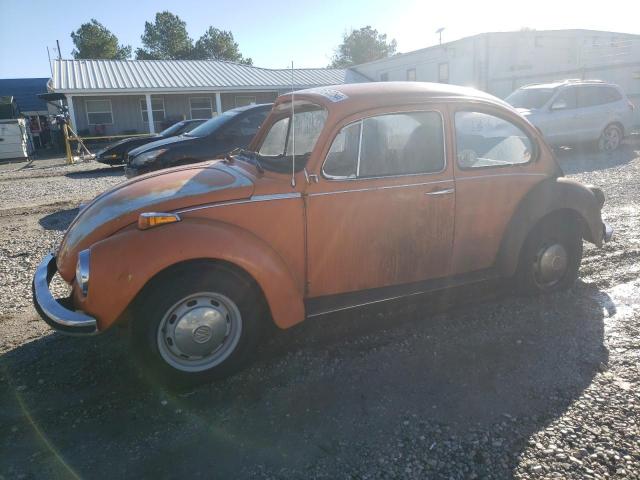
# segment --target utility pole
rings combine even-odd
[[[437,29],[435,33],[437,33],[439,36],[439,43],[441,46],[442,42],[442,32],[444,31],[445,27],[440,27],[442,28]]]
[[[61,53],[59,40],[56,40],[57,47],[58,53],[58,59],[61,60],[62,58]]]

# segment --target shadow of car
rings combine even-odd
[[[297,478],[322,467],[329,478],[356,472],[358,465],[348,459],[388,456],[401,441],[404,449],[421,448],[432,458],[449,459],[482,477],[510,478],[531,435],[560,418],[590,384],[608,357],[604,342],[603,302],[609,297],[592,285],[579,282],[571,292],[532,299],[513,298],[488,289],[493,298],[478,302],[478,293],[465,289],[424,297],[420,303],[402,303],[331,315],[321,322],[307,322],[260,346],[260,361],[233,378],[182,392],[170,392],[140,374],[129,360],[126,344],[112,335],[80,339],[54,334],[22,345],[1,357],[5,381],[0,385],[1,421],[11,436],[12,452],[6,462],[18,472],[73,471],[80,476],[107,471],[116,476],[181,476],[185,469],[217,472],[221,477],[254,478],[258,469],[287,472]],[[438,463],[430,472],[435,479],[443,475],[447,465]],[[368,461],[363,468],[384,470],[385,466]],[[114,453],[135,452],[114,462]],[[501,442],[499,455],[491,442]]]

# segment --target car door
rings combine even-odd
[[[580,126],[579,137],[579,141],[587,141],[599,138],[601,132],[606,124],[606,120],[609,115],[607,103],[605,97],[605,92],[601,86],[597,85],[581,85],[576,87],[577,93],[577,111],[576,122]]]
[[[577,121],[577,101],[576,90],[572,85],[561,89],[552,101],[547,114],[545,114],[545,120],[540,127],[546,139],[551,143],[555,145],[560,145],[569,144],[577,140],[581,127]]]
[[[541,162],[534,162],[540,150],[532,134],[527,133],[529,127],[519,118],[488,107],[461,107],[456,108],[453,115],[455,136],[455,185],[456,193],[455,216],[455,233],[452,260],[452,275],[461,275],[490,269],[494,265],[506,227],[521,201],[532,188],[548,176]]]
[[[307,221],[308,297],[315,297],[404,284],[447,276],[453,236],[453,219],[455,200],[451,165],[447,165],[445,151],[444,118],[440,110],[424,111],[405,111],[370,116],[344,126],[334,137],[325,159],[319,181],[310,185],[307,197]]]

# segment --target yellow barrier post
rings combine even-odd
[[[66,163],[69,164],[73,164],[74,162],[69,138],[68,129],[66,122],[62,125],[65,147],[67,159]]]

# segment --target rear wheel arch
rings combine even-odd
[[[600,215],[600,209],[597,198],[585,187],[575,182],[562,178],[558,179],[552,178],[544,181],[525,196],[510,220],[503,236],[495,266],[501,275],[509,277],[515,273],[518,265],[521,250],[530,234],[543,221],[556,217],[561,218],[570,223],[572,227],[580,229],[581,237],[586,240],[599,246],[601,242],[602,221]]]

